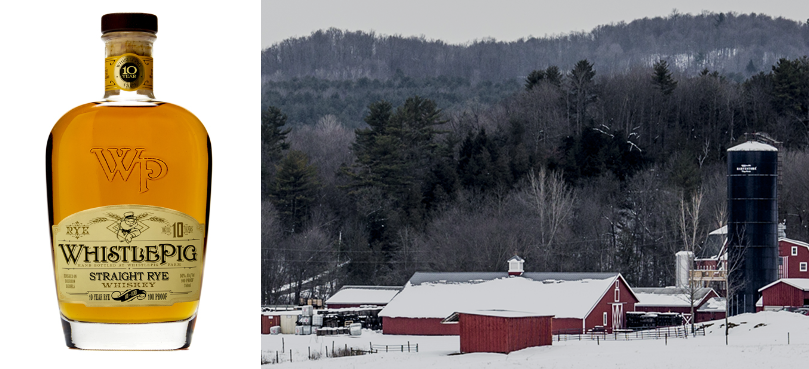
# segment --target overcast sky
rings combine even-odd
[[[676,0],[672,1],[638,0],[605,1],[589,0],[568,1],[488,0],[403,0],[397,1],[375,0],[262,0],[262,49],[290,37],[307,36],[316,30],[334,27],[345,30],[374,31],[378,34],[413,36],[424,36],[429,39],[440,39],[450,43],[462,43],[488,37],[508,41],[530,36],[539,37],[576,31],[589,31],[596,26],[647,17],[667,16],[676,8],[679,13],[699,14],[704,10],[715,12],[761,13],[775,17],[779,16],[804,22],[809,18],[809,0]]]

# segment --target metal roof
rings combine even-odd
[[[689,290],[686,288],[662,288],[636,287],[632,289],[638,297],[639,301],[635,306],[673,306],[690,305]],[[708,287],[695,289],[695,305],[698,305],[713,289]],[[644,299],[645,295],[651,295]]]

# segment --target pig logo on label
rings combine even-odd
[[[123,217],[113,214],[107,214],[116,219],[112,224],[107,227],[107,229],[116,234],[117,238],[122,242],[131,243],[133,239],[139,236],[150,227],[140,221],[140,218],[147,216],[149,213],[145,213],[140,216],[136,217],[132,211],[124,213]]]

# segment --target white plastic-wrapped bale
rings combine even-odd
[[[270,327],[270,334],[273,335],[277,335],[281,333],[281,327],[279,326],[274,326]]]
[[[362,325],[359,323],[354,323],[349,326],[349,331],[351,336],[360,336],[361,334],[361,329]]]
[[[312,316],[312,324],[313,326],[317,326],[319,327],[323,325],[323,315],[316,315]]]
[[[313,314],[313,306],[311,305],[307,305],[302,307],[302,315],[307,316],[312,316]]]
[[[280,315],[280,320],[281,334],[295,334],[295,328],[297,319],[297,315]]]

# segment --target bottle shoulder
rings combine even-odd
[[[197,134],[203,133],[207,136],[207,131],[201,121],[192,113],[179,105],[158,101],[153,101],[147,104],[140,103],[133,105],[112,104],[103,101],[99,102],[92,102],[80,105],[70,110],[59,119],[52,129],[52,134],[69,129],[71,126],[80,125],[86,126],[135,124],[140,125],[159,125],[182,126],[197,132]]]

